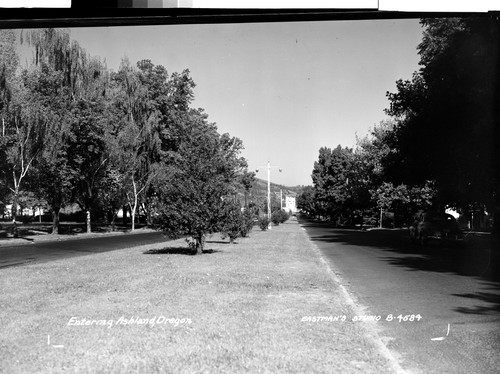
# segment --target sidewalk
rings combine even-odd
[[[377,336],[373,322],[352,321],[360,313],[297,221],[291,221],[264,232],[255,227],[249,238],[241,238],[233,246],[215,235],[207,240],[204,255],[184,256],[186,243],[182,240],[130,248],[88,256],[54,261],[49,264],[35,264],[0,270],[0,286],[6,293],[0,296],[0,315],[5,333],[0,346],[0,354],[4,359],[0,366],[0,371],[13,373],[30,372],[130,372],[153,373],[167,372],[184,373],[212,372],[217,373],[261,372],[276,373],[332,372],[347,373],[395,373],[399,368]],[[137,322],[150,320],[158,316],[185,317],[191,322],[185,325],[139,326]],[[67,326],[70,318],[106,320],[112,328],[100,326]],[[49,334],[57,338],[57,343],[65,347],[58,350],[38,341]],[[112,325],[124,316],[130,320],[129,325]],[[35,305],[37,313],[30,312]]]

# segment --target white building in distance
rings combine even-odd
[[[296,198],[291,196],[286,196],[285,201],[285,211],[292,211],[290,212],[295,213],[297,212],[296,203]]]

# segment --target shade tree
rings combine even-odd
[[[412,184],[422,184],[427,180],[434,180],[438,192],[437,203],[442,209],[446,206],[465,207],[472,203],[482,203],[492,212],[494,206],[500,206],[498,199],[500,195],[498,152],[499,134],[498,130],[499,110],[495,104],[499,91],[498,57],[500,52],[500,23],[496,17],[487,16],[483,17],[421,19],[424,32],[422,40],[418,47],[421,69],[408,81],[398,81],[396,91],[387,94],[391,105],[386,112],[398,120],[396,135],[401,182]]]
[[[197,110],[190,110],[184,137],[178,148],[178,156],[175,161],[167,165],[162,179],[157,181],[153,210],[154,222],[157,227],[173,238],[188,236],[188,242],[195,253],[199,254],[203,252],[206,236],[223,230],[224,226],[231,218],[234,193],[240,187],[241,175],[247,167],[246,162],[239,154],[242,148],[242,144],[240,140],[225,134],[220,135],[215,125],[207,121],[207,117],[204,113]]]

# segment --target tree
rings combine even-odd
[[[47,122],[47,118],[41,115],[36,108],[24,104],[30,101],[30,92],[18,81],[12,88],[13,93],[7,118],[4,138],[3,142],[5,146],[7,170],[6,176],[6,180],[12,195],[12,218],[14,225],[14,235],[17,236],[16,222],[16,218],[18,206],[18,199],[23,183],[32,169],[33,163],[43,146],[43,130],[46,126]]]
[[[135,226],[135,216],[142,197],[147,196],[153,181],[161,170],[165,158],[171,157],[178,145],[179,138],[178,129],[182,120],[182,115],[187,109],[185,103],[190,101],[192,96],[189,74],[183,75],[184,80],[180,81],[177,75],[169,77],[164,67],[160,65],[156,66],[148,60],[139,61],[135,70],[126,59],[123,60],[118,73],[113,75],[112,80],[114,92],[113,97],[114,113],[117,120],[116,138],[114,139],[113,152],[114,163],[124,176],[127,200],[132,216],[132,231]],[[181,93],[177,92],[179,84],[188,86],[183,88]]]
[[[309,216],[316,216],[316,203],[314,189],[312,186],[305,186],[297,197],[296,202],[297,208],[302,211]]]
[[[156,186],[156,199],[154,208],[155,222],[156,226],[165,232],[171,237],[176,238],[185,235],[189,236],[189,244],[197,254],[202,254],[206,235],[221,231],[227,219],[228,206],[232,204],[232,196],[239,186],[239,177],[246,167],[246,161],[238,155],[243,147],[241,141],[226,134],[219,135],[214,124],[206,123],[206,115],[197,110],[190,110],[188,123],[183,140],[179,146],[177,160],[168,166],[168,170]]]
[[[223,240],[227,237],[230,239],[230,243],[234,243],[235,240],[242,235],[242,231],[245,225],[244,216],[241,211],[241,207],[239,203],[235,202],[230,202],[225,205],[224,219],[221,228],[221,232]]]
[[[399,161],[399,155],[395,137],[395,133],[397,129],[397,122],[394,120],[382,121],[377,125],[373,127],[368,135],[362,138],[357,138],[357,145],[356,152],[360,160],[363,165],[362,172],[364,176],[369,178],[369,183],[372,187],[380,185],[384,181],[389,181],[397,183],[401,175],[401,171],[395,166]]]
[[[389,182],[384,182],[377,188],[370,191],[372,198],[375,202],[381,213],[382,218],[382,211],[390,211],[394,213],[394,222],[395,226],[400,227],[406,224],[410,224],[412,219],[417,212],[430,209],[434,203],[436,193],[432,181],[427,181],[424,185],[409,187],[404,184],[395,186]],[[380,225],[382,228],[382,221]]]
[[[19,115],[16,117],[14,113],[15,100],[16,83],[15,74],[18,63],[18,58],[15,48],[15,33],[11,30],[0,30],[0,109],[1,131],[0,146],[1,144],[0,164],[2,172],[0,183],[1,199],[5,201],[9,192],[12,192],[13,200],[12,210],[14,226],[14,235],[17,236],[16,224],[17,200],[19,195],[21,182],[26,175],[31,165],[30,159],[31,153],[29,149],[31,145],[29,133],[27,135],[23,125],[19,123]],[[19,106],[15,110],[19,111]]]
[[[377,206],[380,210],[380,227],[382,227],[382,211],[390,211],[394,212],[395,226],[400,227],[406,215],[404,211],[409,202],[409,195],[407,186],[403,184],[396,186],[388,182],[384,182],[381,186],[376,189],[371,191],[373,200],[376,201]]]
[[[101,104],[80,99],[76,104],[71,113],[72,119],[72,137],[69,143],[68,153],[72,155],[69,165],[74,172],[75,178],[73,181],[73,193],[72,200],[75,201],[86,214],[86,232],[91,233],[91,211],[98,203],[99,191],[105,186],[104,182],[107,175],[107,169],[108,157],[105,131],[106,127],[102,115],[102,111]]]
[[[325,147],[320,148],[318,161],[314,165],[312,176],[315,194],[316,204],[320,215],[328,216],[331,220],[335,220],[339,223],[343,220],[351,221],[352,211],[350,206],[352,203],[352,192],[349,186],[350,177],[352,176],[354,157],[352,149],[348,148],[342,148],[339,144],[333,151],[329,148]]]
[[[251,172],[246,171],[242,174],[241,179],[241,183],[244,189],[245,209],[248,209],[248,202],[247,204],[248,195],[255,181],[255,176],[257,175],[253,172]]]
[[[53,233],[57,235],[59,228],[59,211],[72,197],[82,196],[82,191],[75,191],[75,188],[85,188],[89,194],[87,186],[82,186],[79,166],[83,165],[86,153],[75,154],[77,160],[72,160],[72,151],[76,150],[77,137],[82,135],[77,119],[84,102],[92,103],[98,101],[104,106],[107,76],[105,67],[98,59],[90,57],[76,41],[71,41],[69,31],[54,29],[36,29],[21,33],[21,43],[26,43],[34,49],[32,65],[23,72],[23,82],[29,93],[26,108],[32,112],[36,117],[44,119],[43,126],[39,126],[43,145],[33,166],[36,172],[37,192],[45,198],[49,204],[53,215]],[[91,230],[89,221],[86,230]],[[87,111],[90,117],[96,117]]]
[[[23,85],[27,91],[25,106],[37,117],[44,120],[38,124],[42,144],[33,166],[33,174],[34,186],[38,195],[47,201],[52,212],[52,234],[59,234],[59,210],[69,201],[74,173],[69,166],[67,149],[70,136],[70,118],[68,114],[71,103],[67,88],[62,83],[62,73],[55,70],[46,64],[42,62],[39,67],[33,67],[22,72]]]
[[[131,212],[132,220],[132,232],[135,228],[135,218],[140,196],[145,190],[150,179],[149,174],[151,169],[147,162],[150,156],[143,145],[144,135],[143,127],[148,124],[148,115],[145,111],[145,89],[141,84],[137,76],[137,72],[132,68],[127,60],[123,60],[118,73],[113,76],[114,89],[113,102],[118,123],[117,134],[110,139],[113,162],[122,175],[122,180],[125,186],[125,196]]]
[[[18,58],[15,47],[15,35],[13,30],[0,30],[0,110],[2,125],[1,136],[5,137],[5,121],[9,111],[9,104],[12,99],[13,94],[12,89],[13,80],[15,75],[18,64]]]
[[[398,156],[396,160],[401,176],[399,181],[412,185],[422,184],[427,180],[435,180],[438,192],[437,201],[441,208],[450,205],[463,207],[475,202],[486,204],[492,212],[494,206],[500,206],[500,173],[498,152],[500,111],[496,103],[499,96],[500,78],[498,72],[500,48],[500,21],[495,17],[472,18],[423,19],[424,36],[418,47],[421,69],[415,73],[411,81],[398,81],[396,93],[388,93],[390,108],[386,111],[399,122],[395,133]]]

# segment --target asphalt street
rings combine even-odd
[[[168,240],[159,232],[149,232],[145,233],[131,233],[89,238],[81,238],[33,242],[26,241],[25,245],[0,246],[0,269],[4,267],[13,266],[36,262],[44,262],[54,260],[61,258],[79,256],[138,246],[163,242]]]
[[[405,230],[383,230],[361,231],[336,229],[324,224],[301,220],[302,225],[356,303],[365,310],[365,315],[380,319],[375,324],[384,343],[398,358],[402,367],[410,373],[497,373],[500,367],[500,281],[495,280],[487,236],[470,238],[460,246],[442,246],[434,242],[424,247],[411,244]]]

